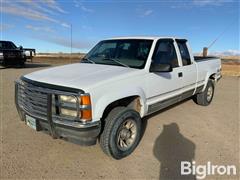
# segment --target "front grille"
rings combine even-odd
[[[21,53],[19,52],[9,52],[5,53],[6,58],[11,58],[20,57],[21,55]]]
[[[78,112],[78,117],[69,117],[65,115],[61,115],[61,108],[72,110],[74,110],[75,108],[59,100],[59,96],[63,95],[68,96],[80,97],[82,95],[89,95],[84,93],[84,91],[72,88],[67,88],[59,86],[57,87],[54,85],[50,85],[42,83],[35,82],[30,80],[22,80],[25,78],[20,78],[22,79],[16,81],[15,86],[15,101],[18,112],[23,121],[25,120],[24,115],[27,114],[39,120],[43,120],[47,121],[50,127],[52,135],[55,136],[55,132],[54,128],[55,124],[59,124],[72,127],[79,128],[89,126],[91,126],[92,122],[87,123],[80,120],[79,114],[80,110],[92,108],[88,106],[81,106],[78,99],[76,105],[76,111]],[[45,86],[50,86],[48,87]]]
[[[23,109],[29,113],[39,118],[47,120],[47,94],[46,89],[44,89],[42,88],[26,82],[20,82],[22,83],[18,83],[18,94],[17,98],[19,107]]]

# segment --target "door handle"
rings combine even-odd
[[[183,73],[181,72],[179,72],[178,75],[178,77],[183,77]]]

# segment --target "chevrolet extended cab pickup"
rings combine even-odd
[[[216,82],[221,78],[221,64],[220,59],[213,57],[194,57],[191,51],[187,40],[173,37],[123,37],[104,40],[100,42],[84,57],[80,63],[61,66],[42,70],[25,75],[16,81],[15,92],[16,107],[21,118],[26,124],[35,130],[47,132],[54,138],[60,138],[83,145],[94,145],[98,139],[101,147],[106,154],[116,159],[120,159],[132,153],[138,144],[141,138],[142,120],[143,117],[174,104],[187,98],[192,97],[196,103],[203,106],[208,106],[211,102],[213,97]]]

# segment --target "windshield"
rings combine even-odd
[[[17,48],[12,42],[4,41],[0,41],[0,49],[16,49]]]
[[[128,67],[141,69],[144,68],[153,40],[126,39],[125,40],[121,39],[122,40],[107,40],[99,42],[83,59],[82,62],[85,63],[92,63],[99,64],[114,65]]]

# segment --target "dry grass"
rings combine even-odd
[[[46,55],[42,54],[44,55],[39,55],[33,58],[33,62],[36,63],[44,63],[58,65],[75,63],[80,61],[80,59],[85,55],[83,54],[74,54],[71,56],[67,54],[56,54]],[[222,61],[222,74],[225,76],[240,76],[240,56],[223,56],[225,57],[221,57]]]
[[[221,57],[222,63],[222,74],[226,76],[240,76],[240,56],[223,56],[225,57]]]
[[[227,64],[222,64],[222,75],[229,76],[240,76],[240,65],[238,64],[239,65]]]
[[[240,60],[240,56],[225,56],[221,57],[221,59],[226,60]]]
[[[80,61],[84,55],[79,55],[77,56],[37,56],[33,58],[33,62],[36,63],[40,63],[57,64],[66,64],[75,63]]]

